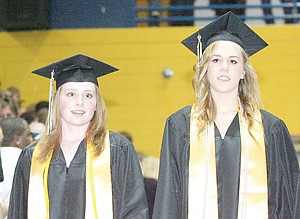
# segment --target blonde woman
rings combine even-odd
[[[34,73],[50,78],[52,82],[56,81],[56,93],[53,104],[50,97],[48,126],[47,133],[36,143],[23,150],[17,165],[11,194],[8,217],[12,219],[21,218],[49,218],[53,219],[68,218],[148,218],[148,207],[144,187],[143,178],[136,153],[131,142],[121,135],[114,132],[106,131],[106,110],[104,102],[99,92],[97,77],[116,71],[117,69],[92,58],[82,55],[76,55],[66,59],[34,71]],[[52,88],[50,92],[51,97]]]
[[[299,175],[299,167],[292,139],[284,122],[270,113],[259,108],[260,104],[257,76],[249,60],[250,56],[267,46],[263,40],[230,11],[183,41],[184,45],[194,52],[198,58],[198,62],[195,67],[196,74],[193,80],[193,85],[197,99],[196,103],[192,106],[188,106],[176,112],[167,119],[164,132],[161,152],[160,169],[153,218],[189,219],[194,218],[224,219],[247,218],[295,218],[300,196],[296,194]]]

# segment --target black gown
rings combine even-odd
[[[111,170],[112,176],[112,191],[114,219],[131,218],[141,219],[148,218],[148,212],[147,201],[144,186],[143,178],[136,153],[130,141],[121,135],[110,131]],[[81,143],[68,169],[61,149],[57,159],[53,157],[50,164],[48,176],[48,188],[50,207],[50,219],[83,219],[85,215],[86,157],[86,144],[84,139]],[[20,156],[16,169],[11,193],[8,217],[10,219],[27,219],[27,207],[28,189],[32,154],[35,144],[23,150]]]
[[[2,166],[1,153],[0,154],[0,181],[1,183],[4,179],[4,176]]]
[[[153,216],[153,219],[162,219],[166,218],[179,219],[188,219],[188,195],[189,163],[190,137],[190,120],[191,106],[187,106],[170,116],[166,122],[161,150],[160,169]],[[263,124],[265,137],[268,187],[268,209],[269,219],[278,218],[287,219],[297,217],[297,211],[299,216],[299,194],[300,192],[296,185],[300,186],[299,179],[299,166],[294,146],[290,135],[286,126],[283,121],[268,112],[261,110]],[[216,125],[215,129],[217,177],[218,205],[219,218],[226,219],[237,219],[240,169],[240,160],[241,156],[239,123],[237,115],[227,131],[226,136],[222,139]]]

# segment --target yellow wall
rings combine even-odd
[[[159,155],[162,134],[165,120],[171,113],[184,106],[192,103],[195,99],[191,85],[191,79],[193,75],[192,67],[197,58],[180,44],[181,40],[198,29],[194,27],[161,27],[159,28],[105,29],[88,29],[38,31],[26,32],[0,32],[0,78],[3,88],[15,85],[20,88],[25,107],[41,100],[47,100],[48,94],[48,80],[30,73],[33,70],[66,57],[81,53],[91,56],[118,67],[120,71],[104,77],[99,80],[102,93],[106,102],[108,110],[108,128],[115,131],[127,130],[132,134],[136,148],[148,155]],[[253,28],[271,45],[251,58],[259,77],[264,108],[282,118],[286,123],[292,134],[300,134],[300,100],[299,96],[300,90],[300,72],[298,72],[300,60],[300,26],[279,26],[257,27]],[[161,78],[161,71],[167,67],[173,69],[175,73],[173,77],[169,79]]]

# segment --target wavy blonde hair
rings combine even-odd
[[[86,132],[86,138],[87,142],[91,142],[93,146],[93,156],[99,156],[104,149],[104,145],[106,130],[106,124],[107,120],[106,107],[103,99],[97,86],[95,84],[97,97],[97,105],[96,110],[93,117],[90,122],[89,126]],[[41,148],[41,152],[39,155],[39,160],[42,162],[46,161],[46,160],[53,150],[55,155],[58,155],[62,133],[61,121],[60,106],[59,97],[61,93],[61,87],[56,91],[53,107],[53,116],[54,114],[53,123],[53,127],[51,136],[44,135],[39,142]]]
[[[196,95],[197,100],[196,105],[197,119],[199,124],[198,128],[199,134],[203,131],[207,123],[211,124],[216,120],[217,111],[215,103],[211,94],[210,85],[207,75],[208,64],[211,60],[213,50],[218,46],[220,42],[216,41],[208,46],[204,52],[201,61],[194,66],[195,74],[192,80],[192,84]],[[254,122],[254,115],[255,111],[259,108],[260,104],[260,96],[257,76],[248,56],[245,51],[241,47],[241,52],[243,59],[243,66],[245,73],[244,79],[241,79],[238,86],[238,93],[243,110],[244,108],[243,115],[246,119],[249,125],[249,132]]]

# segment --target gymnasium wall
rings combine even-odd
[[[197,27],[161,27],[159,28],[95,29],[56,30],[16,32],[0,32],[0,77],[2,89],[11,86],[17,86],[20,90],[26,107],[41,100],[47,100],[49,83],[47,79],[30,73],[31,71],[48,64],[78,53],[85,54],[108,63],[120,69],[119,71],[103,77],[99,79],[100,88],[107,105],[108,117],[108,129],[116,131],[126,130],[133,135],[133,142],[137,150],[149,155],[159,156],[162,135],[165,121],[168,116],[180,108],[193,103],[195,99],[191,84],[191,80],[194,73],[192,68],[197,58],[180,43],[185,37],[197,31]],[[267,42],[271,45],[251,58],[259,77],[263,104],[263,108],[284,119],[292,135],[300,134],[300,88],[299,84],[300,78],[299,66],[300,60],[300,25],[266,26],[253,27]],[[174,76],[168,79],[162,78],[161,73],[164,68],[171,68],[174,72]]]

